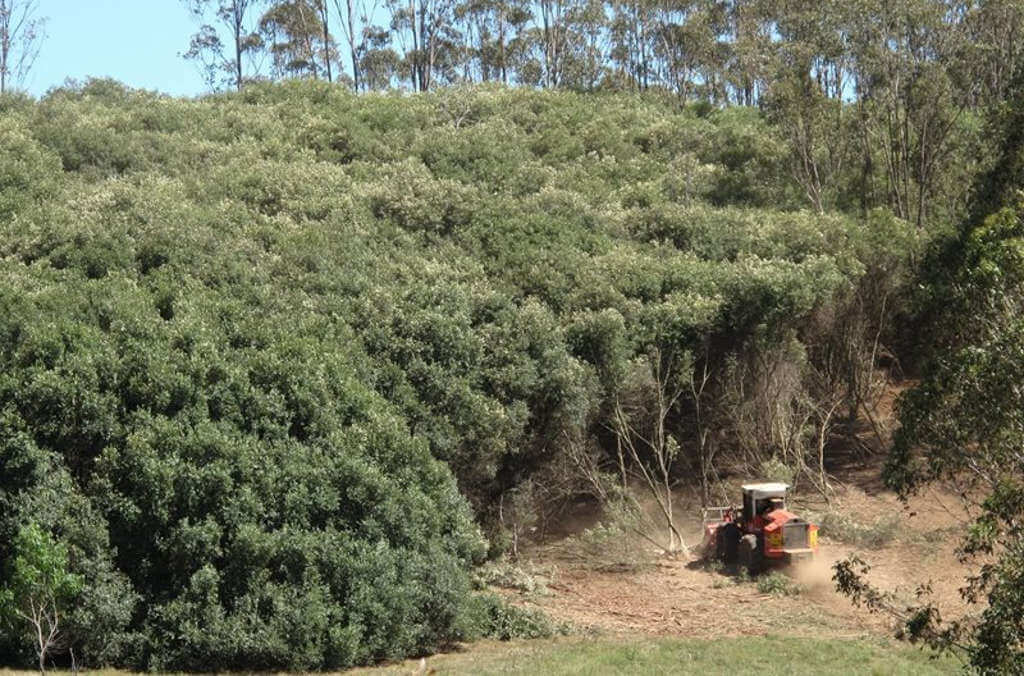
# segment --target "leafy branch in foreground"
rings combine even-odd
[[[1020,319],[1024,304],[1024,206],[1000,210],[963,234],[959,266],[933,292],[943,305],[942,347],[928,365],[923,382],[903,398],[900,405],[901,424],[885,472],[886,482],[904,498],[930,483],[943,480],[957,486],[966,515],[974,515],[958,551],[962,560],[979,564],[978,573],[968,579],[962,594],[966,601],[984,606],[978,618],[940,630],[938,611],[925,604],[906,622],[912,636],[921,636],[939,647],[959,645],[965,650],[973,667],[985,673],[1020,673],[1024,668],[1024,617],[1020,612],[1024,596],[1024,483],[1018,478],[1024,475],[1024,388],[1024,322]],[[876,605],[881,601],[844,574],[836,580],[851,597]]]
[[[866,608],[870,612],[888,615],[901,625],[900,637],[906,638],[912,642],[922,642],[939,651],[953,651],[962,655],[968,648],[960,639],[965,625],[960,622],[943,623],[939,609],[930,603],[914,606],[901,606],[893,593],[880,590],[868,583],[866,577],[871,567],[856,553],[833,564],[833,579],[839,592],[849,597],[855,606]],[[925,599],[931,592],[930,583],[917,587],[917,599]]]

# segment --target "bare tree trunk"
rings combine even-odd
[[[818,454],[818,489],[827,502],[830,502],[830,488],[824,463],[825,459],[825,447],[831,425],[831,421],[836,411],[842,402],[841,398],[837,397],[835,401],[827,411],[819,407],[820,423],[817,448]]]
[[[710,381],[710,373],[706,360],[703,366],[699,386],[696,379],[691,379],[691,393],[695,409],[695,420],[697,429],[699,446],[698,453],[701,475],[701,501],[702,507],[706,507],[710,498],[710,484],[709,477],[712,467],[715,450],[709,442],[710,430],[704,425],[703,412],[703,397],[706,387]]]
[[[419,49],[419,36],[417,23],[418,15],[416,8],[416,0],[409,0],[409,7],[414,59],[410,69],[412,81],[411,84],[414,90],[419,90],[419,62],[420,58]]]
[[[499,66],[501,79],[503,84],[508,84],[508,80],[506,60],[506,38],[505,11],[504,7],[499,8],[498,21],[499,49],[499,56],[500,62]]]
[[[0,0],[0,95],[6,92],[10,53],[11,53],[11,39],[10,15],[11,9],[8,4],[9,0]]]
[[[42,607],[37,608],[34,602],[30,602],[30,606],[32,611],[33,623],[35,625],[37,636],[39,668],[41,674],[45,675],[46,671],[45,666],[46,644],[43,632]]]
[[[546,87],[551,88],[552,84],[551,72],[552,68],[552,53],[551,44],[549,7],[547,2],[542,2],[541,7],[542,11],[543,31],[543,42],[545,62],[544,77],[544,83]]]
[[[360,88],[360,72],[358,60],[358,53],[356,33],[355,8],[352,0],[345,0],[345,7],[344,12],[341,6],[340,0],[334,0],[334,5],[342,23],[342,27],[346,34],[346,41],[348,45],[349,55],[351,62],[354,91],[358,92]]]
[[[235,11],[233,27],[235,51],[235,79],[236,89],[240,91],[243,87],[243,55],[242,32],[242,19],[241,12],[236,9]]]
[[[353,14],[353,7],[352,0],[346,0],[349,23],[349,37],[350,55],[352,64],[354,88],[358,93],[360,85],[360,71],[358,61],[356,44],[355,39],[355,26]]]
[[[429,91],[432,84],[432,76],[434,71],[436,56],[436,50],[437,42],[433,26],[430,30],[429,40],[428,57],[425,66],[425,85],[422,91]]]
[[[672,488],[672,466],[678,454],[676,442],[667,434],[666,421],[682,394],[683,388],[670,386],[671,363],[664,364],[660,351],[655,351],[651,358],[655,392],[654,410],[641,415],[651,420],[651,430],[649,436],[645,436],[631,424],[630,417],[619,398],[615,401],[612,430],[616,435],[620,466],[625,489],[626,477],[626,465],[624,456],[628,453],[631,466],[636,471],[653,498],[663,519],[668,542],[658,545],[665,553],[673,556],[679,553],[689,557],[689,550],[674,520],[674,502]],[[649,542],[654,540],[640,532]],[[646,453],[641,453],[641,444]]]

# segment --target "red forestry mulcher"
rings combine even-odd
[[[813,558],[817,551],[817,526],[788,511],[785,502],[788,485],[783,483],[758,483],[742,485],[743,501],[742,507],[713,507],[704,509],[703,520],[704,541],[702,546],[704,559],[719,560],[728,565],[739,564],[751,572],[757,572],[772,564],[787,564]]]

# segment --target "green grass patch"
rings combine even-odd
[[[790,637],[733,637],[716,640],[694,639],[583,639],[571,637],[540,641],[521,641],[506,643],[484,642],[470,646],[465,652],[438,656],[427,659],[427,666],[438,674],[472,674],[476,675],[522,673],[554,675],[565,674],[740,674],[755,673],[761,676],[851,674],[923,676],[957,673],[962,665],[951,657],[934,658],[933,653],[906,644],[880,639],[821,639]],[[418,665],[414,662],[357,672],[379,674],[407,674]]]
[[[962,663],[949,656],[937,657],[930,651],[888,639],[821,639],[797,637],[725,637],[717,640],[699,639],[670,639],[584,638],[574,636],[540,640],[484,641],[470,644],[462,651],[427,658],[427,668],[436,674],[464,674],[478,676],[498,674],[593,675],[638,674],[757,674],[761,676],[821,676],[853,674],[875,676],[935,676],[962,672]],[[420,666],[417,659],[402,663],[343,672],[352,675],[385,676],[414,674]],[[124,676],[131,672],[114,670],[97,670],[88,673],[101,676]],[[0,669],[0,676],[20,676],[35,673]]]

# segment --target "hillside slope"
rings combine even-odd
[[[699,362],[714,375],[719,416],[711,422],[722,445],[756,462],[774,457],[797,468],[816,435],[794,424],[857,365],[860,341],[875,339],[893,306],[869,304],[900,286],[907,254],[920,246],[920,233],[881,212],[858,218],[802,212],[787,171],[787,148],[754,109],[682,110],[656,99],[498,89],[453,89],[431,95],[352,95],[337,87],[296,82],[194,101],[166,98],[99,81],[53,92],[40,101],[0,99],[0,463],[0,570],[17,559],[16,536],[31,524],[41,526],[86,585],[71,603],[67,634],[86,661],[156,669],[304,669],[340,667],[433,650],[478,631],[466,625],[470,567],[485,554],[480,526],[499,549],[505,526],[502,500],[532,479],[544,483],[572,446],[607,451],[607,412],[625,387],[659,364],[684,381]],[[693,449],[692,406],[683,403],[668,421],[683,448]],[[24,662],[28,651],[12,631],[0,639],[0,662]],[[691,473],[699,459],[687,450],[678,472]]]

